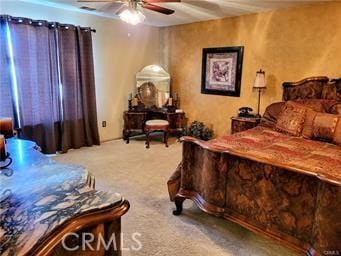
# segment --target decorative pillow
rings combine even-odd
[[[296,100],[293,102],[301,104],[308,108],[318,112],[329,113],[329,109],[331,109],[333,105],[337,104],[338,103],[337,100],[318,99],[307,99],[303,100]]]
[[[310,109],[307,109],[305,119],[303,126],[302,132],[302,136],[307,139],[312,139],[313,137],[313,123],[315,118],[318,113],[319,112],[314,111]]]
[[[337,124],[339,120],[339,116],[337,115],[322,113],[317,113],[314,118],[313,120],[312,129],[312,133],[313,139],[315,139],[329,142],[333,142]]]
[[[283,108],[280,114],[276,124],[275,126],[275,130],[282,132],[284,132],[294,136],[300,136],[302,131],[304,120],[305,122],[305,117],[307,110],[307,108],[306,108],[300,104],[295,103],[290,101],[288,101]]]
[[[273,103],[267,107],[261,119],[260,125],[265,127],[274,128],[275,124],[276,126],[277,119],[279,116],[282,110],[285,105],[285,102],[275,102],[277,103]]]
[[[308,99],[306,100],[298,100],[294,102],[301,105],[302,105],[308,108],[318,112],[326,112],[323,104],[325,100],[315,99]]]

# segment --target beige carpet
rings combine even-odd
[[[209,215],[202,212],[189,200],[185,201],[183,214],[178,217],[172,215],[173,205],[168,198],[166,182],[180,161],[181,157],[181,144],[172,139],[169,148],[165,148],[163,144],[153,141],[149,150],[144,148],[144,141],[133,140],[127,145],[121,140],[104,143],[100,146],[69,151],[69,153],[55,157],[57,161],[81,164],[96,176],[96,188],[120,193],[130,202],[131,208],[123,218],[124,248],[128,249],[138,245],[130,238],[134,232],[141,233],[141,237],[136,236],[142,243],[143,247],[140,251],[124,250],[123,255],[143,255],[152,256],[156,255],[191,256],[262,255],[297,255],[290,250],[269,239],[256,235],[233,223]]]

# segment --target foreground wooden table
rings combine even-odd
[[[1,170],[0,177],[0,255],[121,255],[120,245],[121,237],[120,217],[128,211],[129,203],[118,194],[94,190],[94,179],[82,166],[61,164],[54,161],[33,149],[34,143],[27,141],[12,139],[8,141],[7,149],[11,154],[13,161],[10,169]],[[94,233],[96,238],[91,249],[95,248],[95,253],[89,248],[82,249],[82,239],[69,239],[64,237],[82,237],[78,234],[84,231]],[[104,250],[103,246],[97,246],[96,241],[100,241],[99,236],[103,238],[107,244],[111,243],[109,250]],[[76,249],[71,251],[66,248]],[[115,241],[109,240],[113,237]]]

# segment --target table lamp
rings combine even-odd
[[[254,89],[258,90],[258,104],[257,117],[260,117],[260,104],[261,92],[266,89],[265,78],[265,72],[261,70],[259,70],[258,72],[257,70],[255,81],[253,86],[253,90]]]

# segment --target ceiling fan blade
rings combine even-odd
[[[173,14],[176,11],[166,8],[151,4],[147,2],[144,2],[141,6],[146,9],[147,9],[161,13],[167,15]]]
[[[152,3],[160,3],[175,2],[181,2],[181,0],[146,0],[143,2]]]

